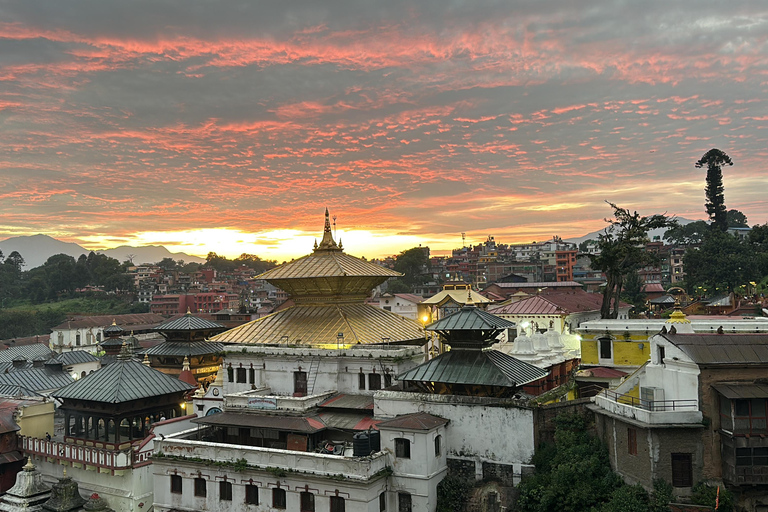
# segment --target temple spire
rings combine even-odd
[[[336,243],[333,238],[331,227],[329,212],[326,207],[325,214],[325,219],[323,237],[321,241],[314,250],[340,250],[340,247]]]

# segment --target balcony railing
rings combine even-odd
[[[664,411],[698,410],[698,400],[649,400],[640,398],[626,394],[620,394],[614,391],[605,389],[600,394],[615,402],[655,412]]]
[[[296,471],[331,477],[340,475],[353,480],[366,481],[387,468],[387,453],[379,452],[367,457],[353,457],[307,452],[229,444],[183,439],[184,436],[190,435],[193,431],[183,431],[161,440],[155,439],[155,456],[161,460],[165,457],[184,459],[199,459],[217,462],[232,462],[243,460],[249,466],[266,469],[273,468],[289,471]]]
[[[150,460],[151,448],[142,451],[126,450],[120,451],[61,442],[32,437],[20,436],[21,448],[24,453],[91,466],[115,470],[126,469],[133,467],[138,464],[145,463]]]
[[[648,400],[624,394],[620,394],[610,390],[604,390],[595,397],[595,404],[608,412],[652,425],[677,424],[701,425],[702,419],[702,413],[698,409],[698,400]]]

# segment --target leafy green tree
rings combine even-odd
[[[601,512],[650,512],[650,503],[648,494],[642,486],[638,485],[630,486],[626,485],[617,489],[611,496],[609,501],[600,508]]]
[[[722,165],[733,165],[732,161],[728,155],[719,149],[713,148],[703,155],[702,158],[695,163],[695,168],[707,167],[706,186],[705,190],[706,200],[705,207],[713,226],[722,231],[726,231],[728,227],[727,216],[724,195],[724,189],[722,177]]]
[[[645,250],[645,245],[648,241],[648,230],[675,226],[675,221],[663,215],[643,216],[636,212],[631,212],[608,201],[614,212],[614,220],[605,219],[611,224],[598,237],[599,255],[588,254],[593,269],[601,270],[606,275],[606,285],[604,289],[601,310],[601,318],[618,318],[620,297],[623,289],[625,277],[631,272],[636,271],[642,266],[657,263],[658,256]]]
[[[747,217],[740,210],[732,209],[727,211],[726,215],[726,219],[728,227],[749,227]]]
[[[167,257],[156,263],[156,265],[165,271],[173,271],[177,269],[177,262],[169,257]]]
[[[610,502],[614,493],[625,485],[619,476],[611,470],[607,449],[601,441],[590,433],[589,426],[583,416],[567,414],[556,417],[555,446],[541,450],[533,461],[536,466],[536,472],[522,481],[519,487],[520,492],[516,509],[520,512],[548,512],[554,510],[561,512],[576,512],[599,510],[602,505]]]
[[[703,219],[685,224],[678,224],[667,230],[663,237],[672,244],[682,246],[699,245],[703,240],[705,235],[709,230],[709,225]]]
[[[395,258],[394,269],[405,275],[400,279],[410,288],[424,282],[424,277],[422,274],[427,264],[427,252],[425,248],[419,247],[416,247],[403,251]]]
[[[732,292],[736,288],[754,280],[759,280],[760,276],[758,264],[759,259],[748,242],[742,241],[736,237],[724,232],[713,230],[706,237],[700,247],[687,250],[683,260],[686,271],[686,282],[689,292],[695,290],[698,286],[704,287],[713,293],[717,288],[724,292]]]
[[[634,305],[633,310],[635,314],[645,310],[646,296],[642,291],[643,283],[637,271],[630,271],[625,278],[624,287],[621,298],[628,303]]]
[[[691,501],[696,504],[714,508],[717,500],[717,485],[701,481],[693,487],[692,492]],[[720,494],[718,512],[732,512],[734,508],[734,495],[723,486],[720,489]]]

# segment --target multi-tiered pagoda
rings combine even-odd
[[[314,346],[333,348],[360,344],[403,343],[424,344],[424,332],[417,322],[365,303],[374,288],[388,279],[402,274],[344,253],[341,243],[336,243],[332,233],[328,212],[326,208],[323,238],[310,254],[270,270],[258,276],[287,292],[293,305],[270,315],[253,321],[215,336],[211,340],[223,343],[272,344]]]

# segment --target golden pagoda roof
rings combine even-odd
[[[435,295],[424,300],[420,304],[441,306],[444,304],[452,300],[458,304],[463,305],[468,304],[470,300],[475,304],[486,304],[494,301],[484,297],[478,293],[471,294],[471,291],[466,289],[452,289],[448,290],[442,290]]]
[[[399,272],[380,266],[344,253],[340,243],[337,245],[332,236],[328,210],[326,208],[324,232],[322,240],[318,246],[316,242],[313,253],[262,273],[257,278],[264,279],[287,292],[295,300],[300,303],[303,298],[310,298],[315,301],[319,299],[328,301],[343,298],[357,297],[361,300],[370,295],[372,289],[389,278],[401,276]]]
[[[424,331],[416,321],[364,303],[349,302],[347,303],[313,304],[299,304],[247,323],[215,336],[210,340],[222,343],[251,344],[273,344],[336,347],[339,340],[342,345],[369,344],[387,342],[415,341],[424,343]],[[337,337],[339,333],[344,333],[343,339]]]

